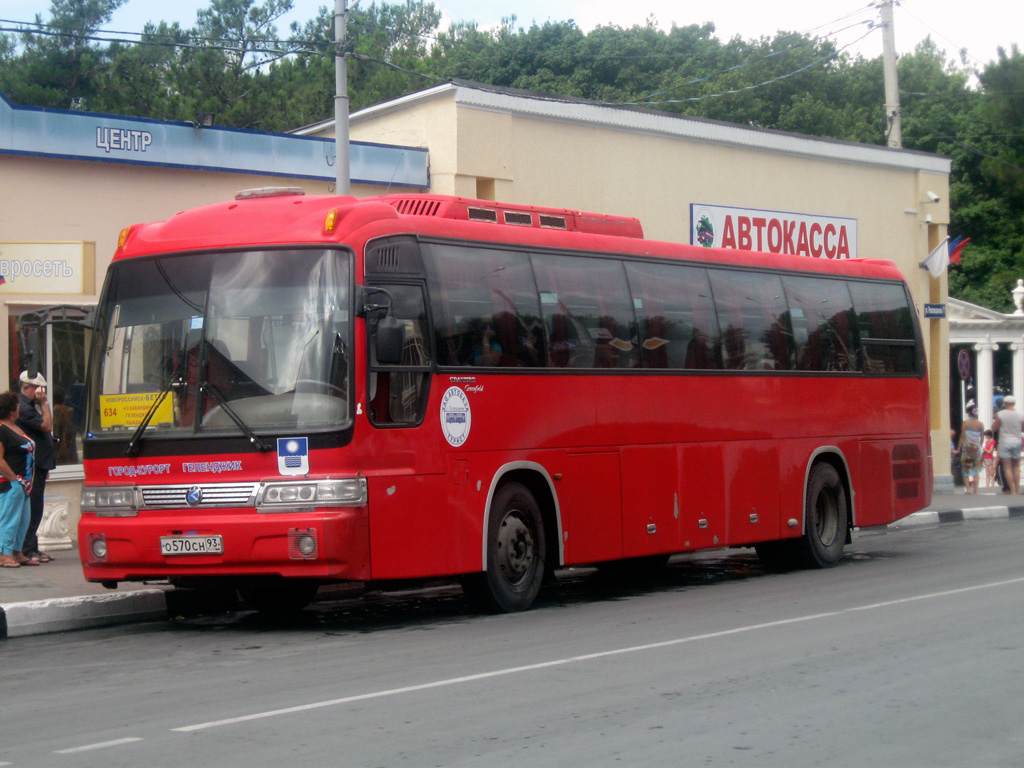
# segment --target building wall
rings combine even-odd
[[[944,320],[923,320],[923,304],[946,301],[946,276],[934,280],[919,264],[944,236],[948,219],[948,174],[929,170],[934,158],[880,148],[864,148],[876,162],[852,162],[844,157],[850,146],[796,137],[787,143],[810,146],[814,153],[766,148],[776,137],[750,130],[750,147],[715,140],[715,124],[708,125],[709,139],[697,140],[641,129],[550,117],[540,99],[534,112],[525,98],[513,97],[515,108],[465,106],[454,89],[436,97],[398,103],[391,109],[367,110],[352,117],[352,139],[386,141],[430,148],[431,192],[639,217],[649,239],[690,242],[690,205],[697,203],[857,219],[859,257],[892,259],[905,274],[919,312],[929,364],[934,467],[937,476],[950,474],[948,443],[948,327]],[[940,197],[939,203],[925,202],[929,190]],[[834,144],[838,158],[826,156]]]

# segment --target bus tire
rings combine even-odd
[[[848,509],[845,489],[838,471],[830,464],[821,461],[813,467],[807,487],[805,506],[805,531],[800,543],[800,553],[803,564],[810,567],[824,568],[836,566],[841,558],[847,535],[848,519]]]
[[[462,580],[463,589],[472,604],[490,612],[514,612],[529,609],[537,596],[545,576],[546,537],[541,511],[531,492],[523,484],[512,482],[501,487],[495,495],[492,504],[487,539],[487,569],[481,573],[467,575]]]
[[[319,588],[319,582],[296,579],[274,579],[272,580],[259,580],[239,585],[238,590],[245,602],[252,608],[267,615],[279,617],[288,616],[299,612],[309,604],[315,596]]]

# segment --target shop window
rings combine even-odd
[[[29,339],[34,335],[38,340],[38,368],[49,384],[49,397],[53,411],[56,458],[58,466],[81,465],[82,442],[85,408],[86,352],[91,339],[91,332],[82,322],[88,314],[88,308],[79,306],[55,306],[23,313],[9,318],[9,382],[12,390],[20,390],[19,375],[29,364]]]

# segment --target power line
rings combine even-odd
[[[873,32],[873,27],[860,37],[826,56],[821,57],[795,70],[762,82],[713,94],[706,94],[688,98],[652,101],[640,101],[622,102],[622,104],[633,106],[675,104],[697,102],[753,90],[787,79],[803,72],[817,65],[837,58],[843,50],[860,42]],[[699,82],[705,78],[693,82]]]
[[[648,103],[655,97],[668,94],[686,87],[710,80],[721,75],[742,69],[772,58],[807,46],[826,39],[831,36],[861,25],[867,22],[859,22],[856,24],[850,25],[828,35],[809,39],[804,39],[799,43],[788,48],[772,52],[760,58],[738,64],[703,77],[694,79],[670,89],[649,94],[638,99],[634,104]],[[666,101],[656,103],[675,103]]]

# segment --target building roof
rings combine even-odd
[[[357,111],[349,117],[353,124],[438,99],[453,98],[458,106],[626,131],[644,133],[812,158],[949,175],[952,159],[928,153],[810,136],[646,109],[543,94],[464,81],[456,80]],[[316,134],[332,128],[334,120],[330,119],[295,130],[298,135]]]

